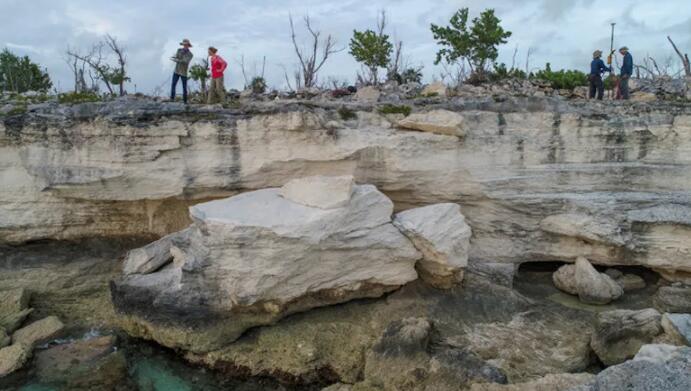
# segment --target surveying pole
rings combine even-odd
[[[613,77],[613,71],[612,67],[613,61],[613,56],[615,52],[614,45],[614,31],[616,23],[612,21],[611,26],[611,37],[610,52],[607,61],[607,63],[610,68],[610,76],[608,77]],[[617,85],[614,89],[610,91],[610,98],[612,98],[614,94],[614,92],[618,87],[618,79],[617,81]]]

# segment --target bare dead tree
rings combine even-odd
[[[441,81],[448,84],[454,88],[456,88],[462,85],[464,80],[466,80],[469,74],[466,68],[466,62],[459,62],[452,64],[448,64],[445,62],[442,63]]]
[[[249,84],[245,67],[245,63],[244,54],[243,54],[238,62],[238,64],[240,67],[244,82],[244,88],[246,89]]]
[[[130,79],[127,76],[125,67],[127,62],[124,47],[118,43],[117,39],[109,34],[105,34],[104,41],[105,45],[115,54],[117,65],[116,71],[110,73],[111,81],[119,85],[119,96],[125,96],[124,83]]]
[[[516,58],[518,53],[519,48],[518,45],[516,45],[512,58],[511,70],[515,69],[516,62]]]
[[[680,50],[679,50],[670,36],[667,36],[668,41],[670,42],[674,50],[681,60],[683,65],[685,74],[687,77],[691,76],[691,64],[689,60],[688,54],[682,54]]]
[[[530,58],[533,51],[533,47],[529,47],[527,51],[526,58],[526,60],[525,69],[526,76],[527,78],[530,73]]]
[[[255,78],[259,78],[264,79],[266,64],[266,56],[263,56],[262,62],[261,73],[257,73],[257,64],[258,63],[254,62],[252,67],[253,69],[251,74],[247,71],[244,54],[243,53],[240,60],[236,61],[240,67],[244,82],[244,88],[247,89]]]
[[[87,89],[85,78],[86,63],[84,61],[80,61],[79,59],[68,54],[71,49],[68,48],[64,58],[65,61],[68,65],[73,75],[74,81],[74,92],[80,93],[86,91]]]
[[[336,49],[336,42],[330,34],[324,39],[321,39],[321,31],[317,31],[312,27],[310,17],[305,15],[303,19],[305,27],[311,36],[311,44],[308,49],[301,49],[298,43],[293,19],[291,14],[289,18],[291,33],[291,39],[299,62],[302,85],[306,88],[311,88],[316,84],[319,71],[331,55],[344,50],[344,48]]]
[[[110,82],[109,67],[104,62],[103,49],[104,43],[100,42],[93,45],[88,53],[84,54],[72,49],[67,49],[67,55],[85,63],[92,69],[97,76],[98,79],[104,83],[110,94],[114,93],[112,86]]]

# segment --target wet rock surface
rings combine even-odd
[[[38,351],[35,356],[35,364],[37,377],[41,382],[50,383],[59,383],[70,389],[81,390],[87,390],[97,388],[112,390],[123,384],[127,375],[127,366],[124,354],[116,350],[116,339],[112,336],[103,336],[71,342],[50,347],[44,350]]]
[[[653,309],[637,310],[619,310],[603,312],[598,315],[597,321],[590,345],[601,361],[606,365],[613,365],[621,363],[634,357],[641,347],[652,342],[654,338],[662,332],[660,313]]]

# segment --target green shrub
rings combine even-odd
[[[588,85],[588,76],[583,72],[576,70],[560,70],[555,72],[551,70],[551,66],[547,62],[545,69],[541,70],[534,74],[531,74],[531,78],[548,82],[553,89],[565,89],[572,90],[576,87]]]
[[[402,105],[397,105],[387,104],[378,108],[378,112],[382,114],[402,114],[407,117],[411,112],[412,110],[410,106]]]
[[[16,115],[23,114],[27,112],[27,107],[25,104],[21,104],[21,105],[14,106],[10,111],[6,113],[7,116],[11,116]]]
[[[91,102],[97,102],[102,100],[99,95],[93,92],[69,92],[69,93],[58,94],[58,102],[65,104],[73,104]]]
[[[345,107],[342,107],[338,109],[338,113],[341,119],[345,121],[357,119],[357,113],[350,109]]]
[[[263,94],[266,90],[267,86],[266,82],[264,78],[259,76],[253,78],[250,83],[250,88],[254,94]]]
[[[513,68],[509,69],[503,62],[499,64],[495,64],[493,70],[489,73],[488,77],[489,81],[494,82],[510,79],[526,79],[527,77],[525,72],[517,68]]]

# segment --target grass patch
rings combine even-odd
[[[357,115],[356,112],[350,109],[345,107],[342,107],[338,109],[338,113],[341,119],[345,121],[357,119]]]
[[[23,114],[27,112],[27,106],[26,104],[22,104],[20,105],[14,106],[10,111],[5,114],[6,116],[10,116]]]
[[[402,105],[397,105],[387,104],[378,108],[378,112],[385,115],[388,114],[402,114],[407,117],[411,112],[412,110],[410,106]]]
[[[102,100],[96,93],[90,92],[69,92],[71,93],[58,94],[58,102],[62,104],[74,104],[90,102],[97,102]]]

